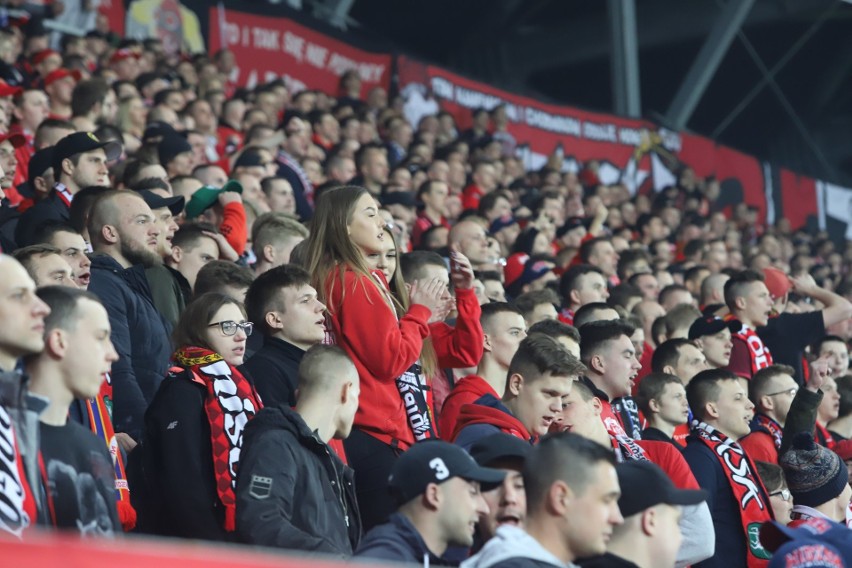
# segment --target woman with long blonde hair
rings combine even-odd
[[[405,313],[399,314],[384,274],[369,267],[366,256],[381,252],[385,236],[384,225],[378,205],[366,189],[355,186],[342,186],[323,193],[318,200],[307,245],[307,267],[321,300],[328,308],[328,328],[337,343],[347,352],[358,370],[361,382],[361,403],[355,418],[354,428],[345,445],[347,457],[356,474],[356,488],[365,530],[385,520],[396,507],[387,490],[386,481],[397,456],[417,441],[434,435],[426,394],[411,371],[420,358],[424,340],[429,334],[428,320],[441,305],[446,285],[438,279],[413,283],[408,294],[409,306]]]

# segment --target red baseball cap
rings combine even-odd
[[[25,136],[20,133],[6,133],[4,134],[0,134],[0,145],[8,139],[15,149],[23,146],[27,143]]]
[[[768,267],[763,269],[763,273],[766,285],[773,300],[776,300],[783,297],[788,293],[792,286],[788,277],[787,274],[776,268]]]
[[[109,60],[110,63],[115,63],[132,57],[136,59],[140,59],[141,55],[135,51],[128,48],[122,48],[115,51],[111,56]]]
[[[0,79],[0,98],[10,96],[15,96],[22,92],[23,88],[10,85],[4,81],[5,80]]]
[[[43,81],[45,87],[46,87],[55,82],[68,77],[72,77],[76,83],[83,77],[79,70],[70,70],[66,68],[59,68],[46,75]]]
[[[37,65],[41,63],[50,56],[55,55],[61,59],[61,54],[54,50],[50,49],[46,49],[38,52],[34,54],[31,58],[31,65]]]

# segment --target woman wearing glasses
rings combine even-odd
[[[186,307],[172,335],[177,349],[172,357],[174,363],[146,413],[146,427],[141,462],[144,473],[144,485],[139,492],[136,484],[132,487],[140,531],[170,536],[215,540],[231,540],[234,528],[236,471],[241,447],[241,434],[247,423],[263,406],[253,386],[236,368],[243,363],[247,337],[251,334],[253,323],[247,322],[244,306],[230,296],[212,292],[201,295]]]

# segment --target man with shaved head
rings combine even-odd
[[[167,371],[171,350],[169,341],[170,327],[155,309],[145,274],[145,269],[162,261],[157,252],[159,229],[151,210],[140,195],[134,192],[110,190],[100,195],[93,204],[88,223],[88,230],[95,255],[92,260],[89,290],[100,298],[108,312],[111,326],[111,339],[120,357],[112,368],[114,399],[113,420],[116,432],[123,433],[137,441],[141,435],[144,413]],[[129,451],[134,444],[124,436],[118,436],[119,442]]]
[[[466,219],[459,222],[450,229],[448,240],[449,249],[458,251],[468,258],[475,269],[477,269],[483,265],[493,263],[494,259],[489,259],[487,235],[483,225],[475,221]]]
[[[359,375],[354,365],[344,351],[337,346],[315,345],[306,352],[299,366],[298,401],[293,409],[286,403],[262,409],[245,429],[236,490],[236,530],[248,543],[337,555],[341,557],[350,557],[360,538],[360,522],[355,502],[354,473],[340,461],[328,444],[334,440],[346,439],[351,431],[360,395]]]
[[[38,425],[37,412],[47,406],[43,400],[34,401],[38,408],[23,399],[24,381],[16,366],[21,357],[41,352],[44,347],[44,320],[51,310],[35,293],[36,286],[22,265],[12,257],[0,253],[0,320],[3,324],[0,328],[0,442],[5,450],[0,455],[0,470],[4,480],[0,487],[0,498],[3,502],[0,512],[0,534],[9,533],[19,538],[25,530],[36,522],[38,511],[44,504],[38,488],[40,484],[38,464]]]

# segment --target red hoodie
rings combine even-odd
[[[442,322],[429,324],[430,333],[440,369],[470,368],[478,365],[483,355],[484,335],[480,322],[481,310],[474,289],[456,289],[456,306],[458,314],[454,327]],[[433,406],[439,423],[444,404],[450,393],[450,382],[439,377],[432,383]]]
[[[461,407],[451,441],[455,442],[461,433],[466,427],[478,424],[484,424],[494,426],[502,432],[519,438],[526,441],[530,441],[532,437],[522,423],[505,409],[497,398],[486,394],[474,403],[465,405]]]
[[[398,321],[383,292],[366,276],[362,276],[347,268],[344,273],[344,281],[340,282],[337,271],[332,272],[326,286],[326,296],[330,314],[329,319],[337,344],[347,352],[359,373],[361,393],[359,406],[354,422],[355,426],[385,443],[406,450],[415,440],[409,425],[404,405],[395,381],[420,358],[423,340],[429,333],[427,322],[432,313],[427,307],[416,304]],[[374,276],[384,285],[384,275],[379,271],[373,271]]]
[[[439,433],[442,439],[451,440],[454,433],[463,407],[472,404],[484,395],[489,394],[498,399],[499,395],[483,378],[476,375],[468,375],[457,382],[453,389],[445,400],[439,419]]]

